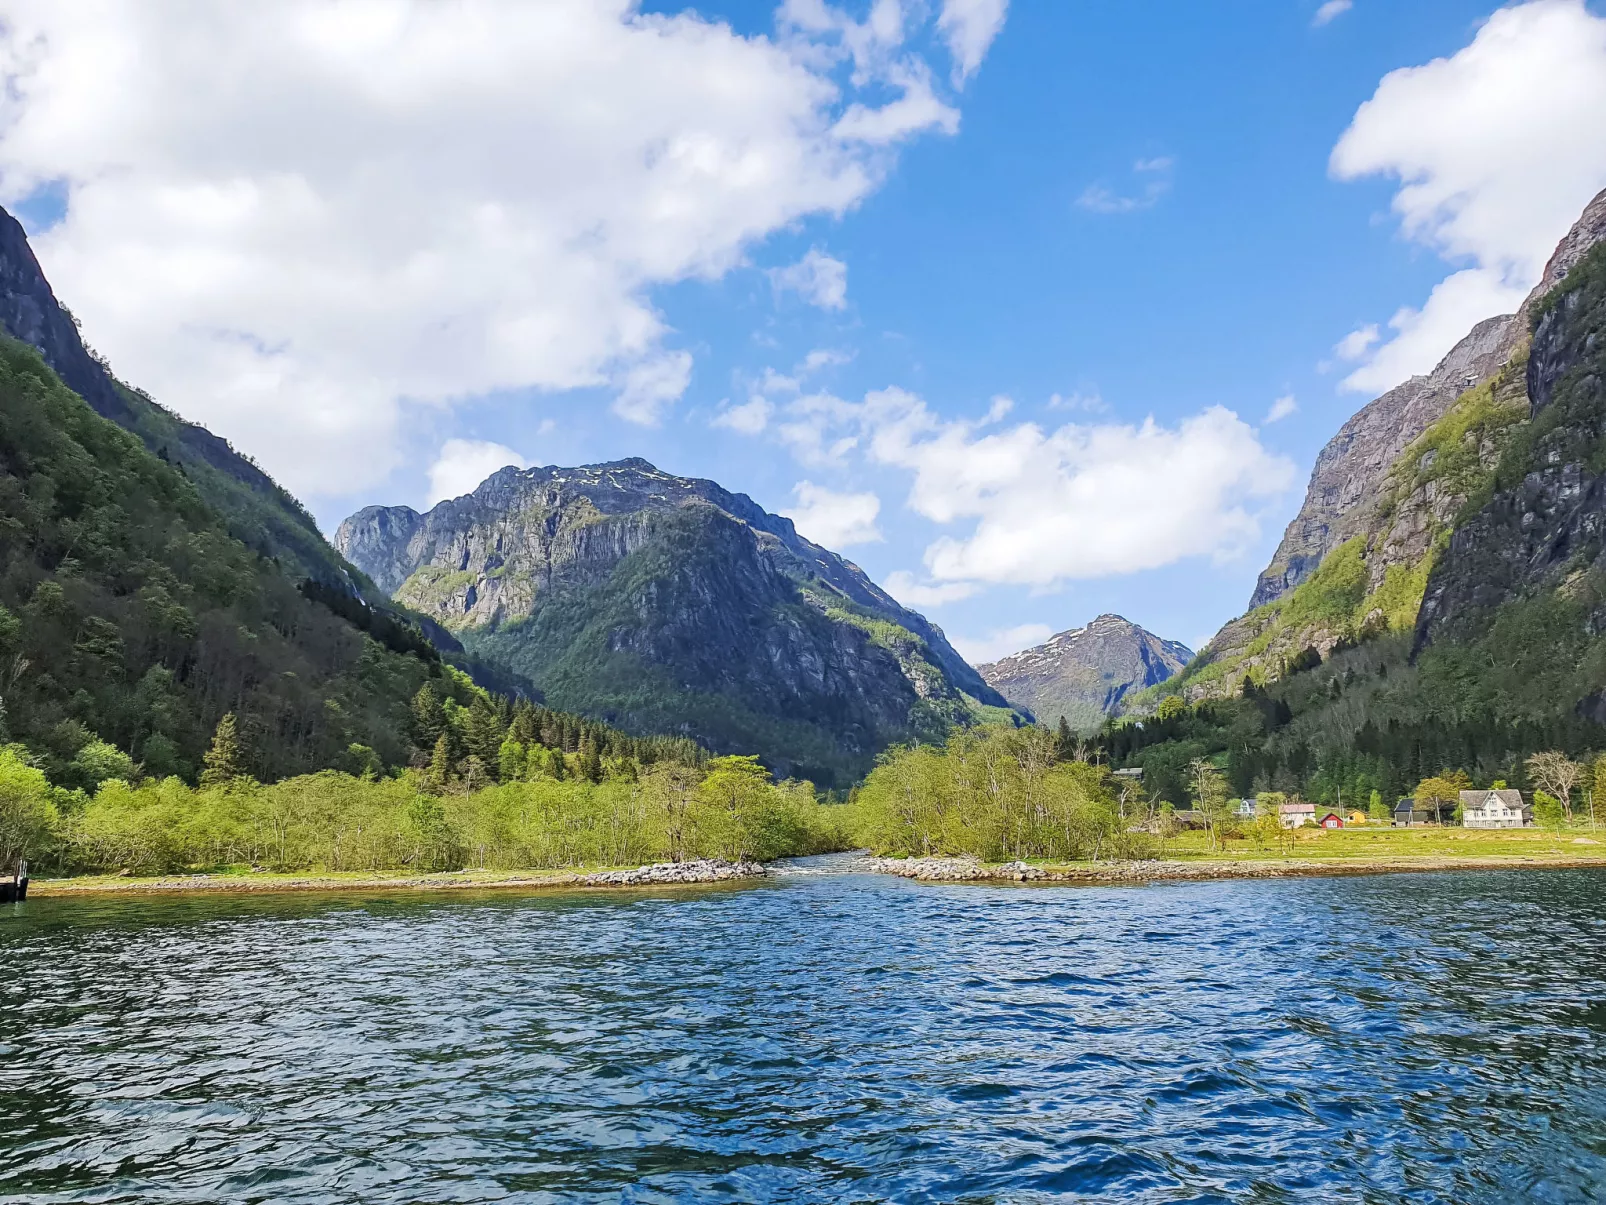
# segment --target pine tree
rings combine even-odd
[[[581,776],[594,783],[601,783],[603,775],[603,765],[596,741],[588,735],[581,744],[579,769]]]
[[[1056,740],[1056,757],[1061,761],[1068,761],[1073,759],[1075,752],[1075,738],[1065,716],[1061,715],[1059,719]]]
[[[440,701],[432,685],[426,682],[414,696],[411,704],[412,742],[418,749],[432,749],[442,734],[445,724]]]
[[[429,772],[430,782],[438,788],[444,787],[451,777],[452,769],[451,744],[447,734],[443,731],[435,742]]]
[[[218,722],[211,745],[204,757],[200,785],[204,787],[224,786],[245,774],[235,715],[231,712],[224,715]]]

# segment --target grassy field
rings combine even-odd
[[[1606,855],[1606,830],[1575,827],[1558,832],[1552,829],[1481,830],[1456,827],[1397,828],[1373,824],[1329,831],[1311,827],[1289,831],[1286,843],[1261,843],[1251,839],[1225,839],[1212,851],[1207,833],[1190,831],[1165,842],[1164,856],[1169,859],[1250,860],[1293,858],[1304,860],[1353,859],[1516,857],[1579,859]]]

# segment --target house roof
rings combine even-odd
[[[1284,803],[1278,806],[1281,814],[1315,813],[1315,804],[1299,802],[1297,803]]]
[[[1463,807],[1484,808],[1492,801],[1491,797],[1511,808],[1522,809],[1525,805],[1520,791],[1510,788],[1497,790],[1472,790],[1460,792],[1460,802]]]

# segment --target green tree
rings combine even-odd
[[[227,785],[245,776],[244,761],[234,713],[225,714],[219,721],[214,732],[213,740],[203,759],[203,769],[200,779],[202,787],[214,787]]]
[[[59,817],[55,801],[55,794],[44,773],[29,763],[24,748],[13,746],[0,747],[0,874],[10,874],[20,860],[39,857],[54,844]]]
[[[1160,703],[1156,712],[1156,718],[1163,722],[1180,716],[1186,709],[1185,701],[1178,695],[1167,695]]]
[[[1188,769],[1190,793],[1194,802],[1194,808],[1203,815],[1213,851],[1219,849],[1219,833],[1228,821],[1228,790],[1225,778],[1210,759],[1200,758],[1190,762]]]
[[[1386,823],[1392,819],[1392,815],[1379,790],[1373,790],[1370,794],[1368,809],[1369,817],[1373,820]]]
[[[1057,758],[1062,761],[1072,760],[1075,756],[1076,750],[1076,740],[1065,716],[1061,715],[1058,721],[1055,750]]]
[[[444,788],[451,780],[453,773],[452,747],[449,734],[443,731],[437,738],[432,753],[428,775],[431,785],[438,789]]]
[[[528,775],[527,753],[524,745],[518,741],[510,730],[508,736],[502,741],[497,754],[497,776],[500,782],[509,783],[524,779]]]

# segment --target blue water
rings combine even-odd
[[[436,1202],[661,1201],[1580,1202],[1606,1199],[1606,881],[1599,872],[1511,872],[1118,888],[927,886],[863,875],[809,873],[754,887],[612,894],[36,900],[0,912],[0,1198],[7,1202]]]

